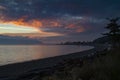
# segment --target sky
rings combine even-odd
[[[120,0],[0,0],[0,34],[4,35],[13,36],[27,36],[31,38],[39,38],[41,41],[50,43],[69,41],[91,41],[103,35],[100,34],[106,31],[104,28],[108,22],[105,18],[120,17],[120,4],[119,6]]]

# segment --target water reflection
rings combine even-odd
[[[0,48],[0,65],[8,64],[13,63],[27,61],[32,60],[45,58],[50,57],[56,56],[63,55],[70,53],[77,52],[85,50],[92,48],[93,47],[87,46],[72,46],[68,45],[70,46],[64,45],[1,45]]]

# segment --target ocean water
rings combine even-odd
[[[76,52],[78,52],[86,50],[93,48],[94,47],[87,46],[83,46],[67,45],[0,45],[0,65],[4,65],[9,64],[22,62],[34,60],[46,58],[51,57],[57,56],[64,55]]]

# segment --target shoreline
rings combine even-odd
[[[72,53],[65,55],[64,55],[53,57],[42,59],[30,61],[18,63],[11,64],[0,66],[0,79],[3,78],[16,78],[20,76],[32,73],[41,72],[45,70],[47,68],[54,67],[56,64],[68,59],[81,58],[85,56],[87,56],[91,54],[97,52],[95,51],[99,51],[100,50],[96,48],[92,48],[94,49],[91,49],[79,52]]]

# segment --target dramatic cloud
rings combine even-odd
[[[58,34],[64,34],[64,37],[66,34],[66,37],[69,36],[71,37],[71,40],[76,39],[77,37],[84,38],[84,37],[80,35],[83,35],[87,37],[92,35],[90,34],[94,34],[92,38],[90,39],[96,38],[100,33],[104,32],[105,20],[105,18],[110,17],[115,17],[120,16],[120,4],[119,6],[120,1],[118,0],[0,0],[0,24],[12,24],[17,26],[32,27],[43,31],[44,32],[50,32]],[[74,37],[71,36],[76,36],[76,38]],[[86,37],[85,39],[87,39]],[[78,40],[80,40],[79,38]]]

